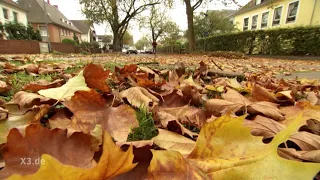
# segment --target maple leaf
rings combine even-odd
[[[12,129],[8,136],[8,140],[2,152],[3,157],[6,165],[4,169],[0,173],[0,177],[8,176],[14,174],[19,174],[23,175],[35,173],[40,167],[40,163],[33,163],[41,159],[41,155],[46,154],[52,156],[64,164],[85,168],[86,167],[92,167],[91,161],[93,160],[94,153],[91,149],[91,142],[93,138],[89,135],[81,133],[75,133],[68,137],[66,131],[58,129],[51,130],[43,127],[39,124],[32,124],[26,127],[24,135],[20,133],[18,129]],[[28,161],[33,162],[32,164],[28,164]],[[73,150],[77,148],[77,152]],[[24,162],[22,164],[22,158]]]
[[[132,151],[133,149],[131,145],[126,152],[121,151],[119,147],[116,146],[112,140],[111,136],[105,131],[104,137],[103,148],[103,152],[101,157],[97,165],[92,168],[88,169],[76,167],[64,164],[59,161],[53,157],[47,154],[42,155],[41,160],[46,163],[41,165],[38,171],[34,174],[22,176],[17,174],[13,175],[8,178],[13,180],[24,179],[22,180],[29,179],[31,180],[36,179],[59,179],[63,178],[73,180],[80,180],[103,179],[108,179],[129,171],[137,165],[132,163],[134,157]]]
[[[227,115],[208,123],[203,127],[197,140],[195,150],[185,159],[179,152],[169,151],[158,151],[152,150],[153,158],[148,169],[149,175],[149,179],[244,179],[248,180],[263,179],[311,179],[317,174],[320,169],[320,164],[296,162],[280,158],[277,153],[277,149],[279,145],[288,139],[289,135],[296,131],[301,120],[301,116],[297,118],[288,128],[276,135],[270,144],[264,144],[261,137],[255,137],[250,134],[250,129],[242,125],[245,117],[239,117],[233,118]]]
[[[74,96],[69,100],[62,103],[74,114],[70,123],[64,128],[69,129],[76,131],[81,131],[86,133],[90,133],[95,127],[98,124],[102,125],[103,129],[108,131],[116,141],[126,141],[127,137],[130,132],[130,129],[138,126],[138,122],[136,118],[136,113],[134,109],[127,105],[121,105],[117,107],[108,107],[106,101],[100,94],[93,90],[89,91],[80,91],[76,92]],[[62,121],[65,124],[66,119]]]
[[[111,92],[111,90],[107,84],[106,85],[106,81],[109,75],[110,71],[111,70],[106,70],[105,72],[101,66],[101,65],[92,64],[93,63],[86,65],[86,67],[84,69],[83,74],[85,78],[85,82],[87,83],[88,87],[100,90],[101,91],[107,93]]]
[[[67,83],[60,87],[43,90],[38,91],[39,94],[43,96],[61,101],[62,100],[68,99],[72,97],[76,91],[84,90],[86,91],[90,90],[85,82],[85,78],[83,76],[83,71],[81,71],[78,75],[70,79],[69,80]]]

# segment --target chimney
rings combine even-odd
[[[55,9],[58,9],[58,5],[54,5],[53,6],[57,8]]]
[[[50,6],[50,0],[47,0],[47,2]]]

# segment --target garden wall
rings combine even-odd
[[[77,47],[76,47],[73,45],[72,44],[60,43],[51,42],[51,50],[54,51],[60,52],[63,53],[76,53],[78,52]]]
[[[296,28],[288,28],[265,30],[247,31],[236,33],[222,35],[209,37],[204,39],[197,40],[196,46],[196,50],[201,51],[238,51],[247,54],[279,55],[320,55],[320,27],[298,27]]]
[[[37,41],[18,40],[0,40],[0,54],[39,54],[40,52],[39,42]]]

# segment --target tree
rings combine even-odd
[[[42,41],[42,38],[39,31],[34,31],[33,27],[31,25],[25,26],[24,24],[18,23],[14,23],[8,22],[10,23],[5,23],[4,25],[0,24],[0,31],[5,35],[7,39],[16,40],[33,40]]]
[[[149,39],[145,36],[144,36],[136,42],[135,46],[136,48],[142,50],[140,49],[144,49],[144,47],[146,47],[150,45],[151,43]]]
[[[133,38],[133,36],[129,33],[131,32],[126,31],[123,36],[122,45],[126,45],[133,46],[134,45]]]
[[[188,46],[189,52],[193,52],[195,49],[195,39],[194,22],[194,11],[198,8],[199,8],[204,1],[209,2],[213,0],[184,0],[184,2],[186,6],[186,10],[188,25],[188,36],[189,48]],[[226,5],[229,3],[233,3],[239,6],[236,0],[214,0],[216,1],[220,1]]]
[[[88,19],[92,20],[97,23],[102,23],[107,21],[110,26],[113,33],[113,48],[117,51],[121,49],[121,43],[124,35],[128,27],[130,21],[139,14],[144,11],[147,7],[159,4],[164,0],[79,0],[80,4],[83,5],[83,12]]]
[[[164,9],[160,7],[157,5],[158,6],[156,9],[156,5],[155,5],[151,7],[150,12],[150,16],[144,16],[144,17],[140,19],[140,27],[144,27],[143,28],[151,31],[151,38],[152,42],[156,42],[160,36],[164,34],[167,30],[169,19],[166,15]]]
[[[233,24],[227,17],[227,15],[225,11],[209,11],[205,13],[200,13],[200,15],[195,16],[194,21],[194,29],[196,38],[203,38],[210,35],[213,35],[221,33],[226,33],[231,32],[236,30],[235,26]]]

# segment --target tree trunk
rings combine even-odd
[[[188,47],[189,45],[188,49],[190,53],[194,52],[195,48],[195,37],[194,32],[193,15],[193,11],[194,11],[191,5],[191,4],[190,0],[185,0],[186,6],[186,11],[188,23]]]
[[[121,37],[118,32],[119,31],[114,31],[113,34],[113,51],[121,51]]]

